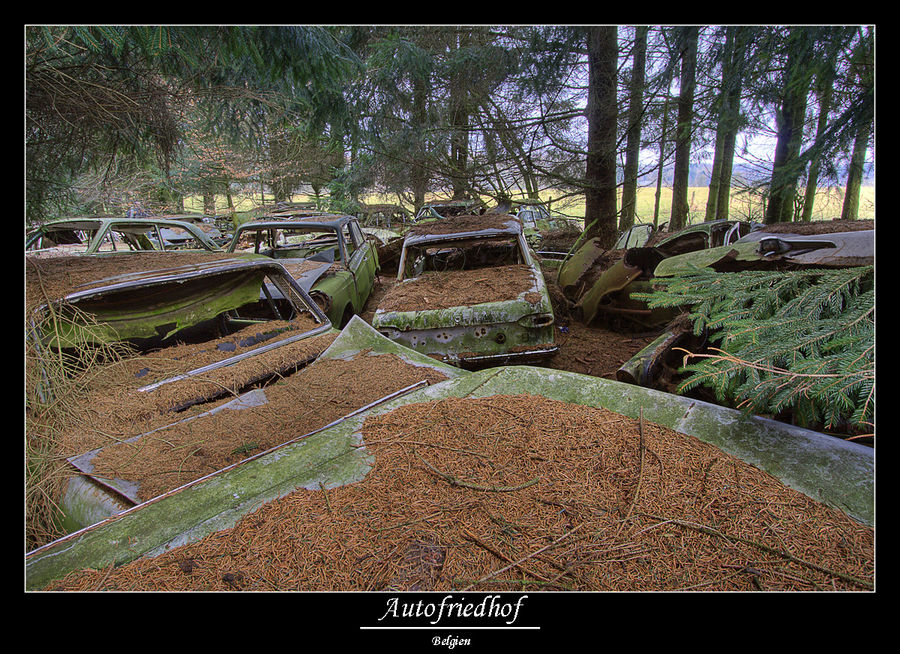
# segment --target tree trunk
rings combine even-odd
[[[414,210],[415,214],[424,205],[428,179],[428,175],[425,165],[425,140],[415,143],[416,156],[411,168],[411,182],[414,200]],[[426,82],[422,77],[415,77],[413,81],[413,103],[412,116],[414,125],[420,129],[421,139],[424,139],[426,118],[427,87]]]
[[[661,192],[665,163],[665,147],[667,140],[668,118],[669,111],[670,91],[672,76],[672,69],[671,66],[665,80],[665,99],[663,104],[661,132],[660,133],[659,155],[653,221],[654,231],[659,227],[659,213],[661,197]]]
[[[866,123],[860,126],[855,140],[849,168],[841,216],[841,220],[854,220],[858,219],[861,185],[866,151],[868,144],[870,125]]]
[[[450,119],[450,175],[454,200],[464,199],[468,194],[469,187],[466,176],[469,146],[469,119],[467,82],[461,73],[457,73],[450,81],[450,95],[449,99]],[[465,35],[458,35],[455,47],[460,50],[465,44]]]
[[[705,217],[705,221],[715,220],[718,214],[718,203],[720,196],[720,190],[726,137],[730,115],[730,109],[731,87],[733,83],[733,64],[734,36],[736,27],[727,26],[722,62],[722,85],[719,95],[719,112],[712,169],[710,179]]]
[[[676,137],[676,155],[673,178],[672,212],[669,227],[670,232],[680,230],[688,224],[689,215],[688,192],[690,168],[690,156],[692,137],[692,124],[699,28],[695,26],[682,28],[682,53],[681,58],[680,91],[678,103],[678,123]]]
[[[732,106],[734,122],[726,132],[723,145],[721,169],[719,173],[718,194],[716,205],[716,219],[725,219],[729,218],[730,202],[730,194],[736,139],[739,128],[737,123],[739,111],[740,90],[736,92],[737,97],[732,99],[736,104]]]
[[[215,215],[216,207],[215,200],[215,196],[212,190],[204,190],[202,195],[203,199],[203,208],[204,214],[209,215]]]
[[[791,221],[794,213],[794,202],[798,180],[801,170],[796,164],[802,143],[805,115],[811,78],[811,74],[807,59],[810,54],[809,42],[803,33],[804,28],[793,29],[788,40],[788,59],[786,68],[784,93],[778,130],[768,204],[765,216],[765,224]]]
[[[854,220],[858,218],[861,185],[866,152],[869,136],[873,123],[872,113],[865,112],[857,130],[849,168],[841,217],[846,220]],[[862,38],[854,54],[854,66],[857,70],[860,86],[872,92],[874,85],[874,68],[872,42],[872,35],[869,31]]]
[[[801,221],[811,221],[817,189],[821,158],[821,154],[817,151],[811,158],[807,175],[807,180],[801,217]],[[833,73],[825,76],[820,82],[819,103],[819,113],[816,131],[816,143],[818,143],[827,126],[828,114],[831,108]]]
[[[598,237],[602,247],[611,248],[616,238],[616,210],[617,206],[616,167],[617,82],[616,78],[618,50],[616,26],[587,27],[587,46],[589,66],[589,93],[587,106],[588,134],[585,181],[586,206],[585,211],[586,237]]]
[[[619,230],[624,231],[634,225],[636,212],[637,180],[639,161],[641,134],[641,124],[643,113],[643,94],[648,27],[636,26],[629,104],[629,112],[624,171],[622,202]]]
[[[718,182],[718,196],[716,204],[716,219],[725,219],[729,218],[731,183],[737,134],[741,128],[741,115],[740,111],[743,76],[743,66],[747,44],[752,34],[752,28],[741,27],[736,30],[735,37],[734,50],[732,54],[731,85],[727,99],[728,118],[724,123],[724,134],[722,148],[722,159]]]

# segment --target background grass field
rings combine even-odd
[[[813,220],[831,220],[840,216],[843,201],[844,189],[840,187],[819,188],[814,206]],[[766,209],[761,197],[735,191],[732,195],[730,206],[730,217],[736,219],[762,221]],[[583,219],[585,210],[584,199],[559,201],[559,195],[552,192],[542,193],[542,200],[550,201],[553,212]],[[703,222],[709,187],[691,187],[688,193],[690,208],[690,223]],[[655,202],[655,188],[643,188],[638,190],[637,209],[637,222],[648,223],[653,222]],[[875,190],[872,185],[861,188],[859,219],[875,219]],[[665,188],[661,190],[659,205],[659,222],[667,222],[671,216],[672,194],[671,188]],[[234,201],[237,212],[251,211],[260,204],[260,196],[246,197],[235,196]],[[203,212],[202,197],[196,196],[185,199],[185,210]],[[395,196],[372,195],[363,199],[368,203],[380,203],[397,204]],[[306,202],[315,200],[313,196],[298,194],[291,199],[296,202]],[[226,206],[224,197],[216,197],[217,212]],[[266,203],[272,203],[274,198],[266,197]]]

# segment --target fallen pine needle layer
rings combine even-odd
[[[140,559],[115,569],[77,571],[50,587],[56,590],[254,590],[258,591],[411,590],[747,591],[871,590],[874,571],[873,530],[783,485],[778,480],[709,445],[665,428],[603,410],[527,395],[501,395],[479,399],[450,399],[408,405],[364,421],[365,446],[375,457],[374,469],[359,483],[321,491],[298,490],[249,514],[233,527],[153,558]]]
[[[434,369],[411,365],[392,354],[370,355],[366,351],[350,360],[321,359],[293,375],[265,388],[266,404],[236,411],[228,410],[193,420],[182,421],[129,442],[116,444],[103,449],[94,460],[93,476],[124,479],[139,484],[138,497],[145,501],[254,455],[301,437],[385,396],[423,380],[433,383],[445,380],[446,376]]]
[[[534,304],[540,302],[542,296],[535,289],[537,284],[533,269],[523,263],[470,270],[431,271],[397,284],[387,291],[377,309],[384,312],[397,312],[435,310],[493,302],[514,301],[523,293],[527,294],[526,300]]]
[[[136,273],[170,269],[190,265],[230,259],[240,259],[239,255],[221,252],[142,252],[138,254],[125,252],[103,256],[65,256],[42,259],[26,256],[26,305],[29,312],[41,303],[56,300],[76,291],[99,285],[101,280],[128,273]]]
[[[153,391],[139,392],[139,388],[195,369],[292,335],[288,330],[274,338],[242,347],[241,342],[256,339],[258,333],[280,328],[281,322],[270,325],[249,328],[220,339],[200,344],[178,344],[152,352],[128,357],[100,369],[98,373],[87,373],[78,401],[69,408],[60,444],[61,456],[74,456],[101,447],[105,447],[211,409],[234,398],[234,392],[255,378],[304,362],[320,354],[335,340],[337,333],[323,333],[251,358],[236,366],[211,371],[184,381],[166,384]],[[225,393],[212,402],[204,402],[213,390]],[[237,343],[234,350],[218,349],[222,343]],[[174,411],[193,400],[198,402],[186,411]]]

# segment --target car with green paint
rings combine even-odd
[[[608,250],[602,247],[598,239],[589,239],[568,256],[559,269],[557,282],[562,293],[572,305],[572,312],[581,323],[590,324],[601,317],[614,326],[656,328],[668,322],[675,313],[669,309],[649,309],[644,302],[631,296],[650,291],[655,270],[662,261],[682,254],[713,249],[731,244],[761,228],[760,224],[735,220],[718,220],[696,224],[667,236],[657,233],[642,247],[635,247],[624,250]]]
[[[50,221],[27,231],[25,245],[26,253],[31,256],[91,255],[122,252],[137,252],[183,250],[220,251],[219,245],[200,227],[191,221],[165,217],[137,218],[115,217],[82,217]]]
[[[437,220],[457,216],[483,213],[485,208],[484,203],[478,200],[462,199],[464,200],[437,200],[423,204],[416,213],[414,219],[415,222],[423,222]]]
[[[381,334],[412,349],[453,364],[468,367],[502,363],[546,360],[556,353],[554,315],[547,287],[534,253],[526,242],[521,223],[510,215],[485,214],[478,216],[461,216],[415,227],[405,237],[398,267],[397,283],[383,296],[371,323]]]
[[[215,412],[237,395],[255,392],[306,367],[328,348],[337,334],[327,317],[279,263],[262,257],[224,257],[220,254],[188,255],[169,253],[143,255],[77,256],[36,259],[26,262],[26,390],[29,437],[40,438],[45,427],[39,419],[33,424],[34,412],[51,411],[62,401],[78,403],[76,413],[86,417],[67,423],[67,433],[79,434],[65,447],[111,445],[130,440],[139,430]],[[60,509],[59,526],[68,531],[79,529],[127,508],[135,489],[126,480],[102,475],[67,475],[61,496],[52,501]],[[90,455],[70,449],[77,472],[90,472]],[[77,400],[70,396],[69,378],[79,379]],[[274,299],[266,291],[267,284],[280,288],[282,299]],[[106,497],[98,507],[91,502]]]
[[[552,213],[547,204],[540,200],[520,199],[502,201],[487,213],[493,213],[513,215],[521,222],[526,239],[530,246],[544,259],[559,260],[563,259],[570,248],[575,245],[583,231],[582,221]]]
[[[273,259],[285,267],[319,305],[335,326],[343,327],[354,314],[361,313],[374,287],[376,276],[380,268],[376,247],[365,235],[356,218],[346,215],[326,215],[300,216],[286,215],[278,218],[269,217],[243,223],[237,228],[227,249],[228,253],[252,253]],[[271,291],[277,295],[277,289]]]
[[[263,327],[272,321],[290,322],[300,319],[312,329],[330,330],[332,325],[317,304],[281,265],[263,257],[230,257],[221,253],[186,254],[166,253],[149,253],[144,256],[118,255],[99,257],[58,257],[26,261],[26,302],[32,343],[40,349],[67,349],[125,342],[139,349],[163,346],[176,341],[202,341],[208,334],[220,337],[246,327]],[[279,288],[279,297],[273,297],[268,287]]]
[[[206,234],[218,247],[226,247],[230,242],[234,224],[229,217],[222,215],[209,215],[194,213],[184,213],[182,214],[165,214],[158,216],[148,216],[152,218],[159,218],[177,220],[193,224]],[[179,233],[168,235],[166,239],[176,244],[189,237]]]
[[[666,223],[658,229],[652,224],[646,223],[638,223],[621,232],[613,248],[616,250],[623,250],[635,247],[641,247],[645,245],[656,232],[665,229]]]
[[[746,270],[788,270],[809,267],[838,268],[874,265],[875,230],[863,221],[851,226],[837,221],[830,221],[811,230],[807,224],[783,223],[776,226],[766,226],[751,232],[730,244],[669,257],[658,264],[654,271],[654,277],[667,277],[701,268],[707,268],[720,272],[740,272]]]
[[[400,205],[386,204],[361,204],[356,214],[363,232],[374,244],[378,253],[379,262],[383,271],[395,272],[404,235],[412,226],[416,224],[412,213]]]
[[[694,275],[700,270],[709,270],[719,274],[721,282],[726,283],[729,277],[752,271],[795,271],[807,269],[829,269],[874,266],[875,244],[874,223],[862,221],[819,221],[818,224],[802,223],[780,223],[753,230],[733,243],[685,253],[663,259],[655,267],[652,281],[646,284],[647,294],[659,287],[666,279]],[[709,341],[709,328],[696,334],[688,321],[669,325],[657,339],[620,368],[616,377],[622,381],[650,386],[660,379],[671,380],[684,360],[686,350],[705,350]],[[653,314],[662,318],[683,312],[681,307],[653,309]],[[645,307],[657,304],[666,291],[656,290],[657,302],[651,299]]]
[[[444,367],[448,380],[416,389],[362,410],[297,441],[246,460],[198,482],[138,505],[117,506],[99,514],[101,521],[25,553],[25,589],[38,592],[76,570],[106,570],[142,559],[150,561],[183,545],[195,543],[241,524],[241,519],[259,519],[260,508],[298,491],[321,499],[322,513],[328,519],[329,496],[364,481],[377,470],[384,449],[368,438],[364,426],[368,420],[414,404],[459,398],[488,398],[518,394],[551,399],[561,403],[603,409],[649,424],[664,426],[707,445],[713,464],[719,450],[742,460],[783,481],[792,488],[869,526],[874,525],[874,449],[864,445],[695,399],[629,385],[614,380],[535,366],[506,366],[453,375]],[[382,337],[361,320],[355,317],[319,360],[399,355],[423,368],[439,364]],[[250,391],[234,399],[249,405],[258,391]],[[405,501],[402,488],[395,501]],[[196,424],[211,417],[198,416]],[[519,416],[531,423],[534,416]],[[171,556],[164,564],[175,565]],[[188,558],[185,573],[192,569]],[[638,434],[633,449],[639,449]],[[95,495],[90,503],[100,504]]]

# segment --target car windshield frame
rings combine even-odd
[[[146,218],[76,218],[50,222],[40,226],[28,234],[25,245],[26,253],[49,253],[61,246],[37,247],[43,239],[54,233],[73,234],[79,239],[79,243],[65,243],[61,245],[73,245],[66,254],[89,255],[123,252],[134,252],[183,250],[200,250],[216,252],[221,250],[203,231],[192,223],[170,219]],[[166,248],[166,243],[172,243],[162,234],[166,230],[180,230],[186,233],[195,247],[185,247],[181,244]]]
[[[410,234],[405,238],[398,266],[397,280],[411,279],[419,275],[406,275],[407,261],[411,250],[440,246],[453,247],[454,243],[472,244],[481,241],[507,239],[516,243],[520,263],[531,266],[535,265],[528,245],[525,239],[520,222],[513,218],[502,228],[493,227],[480,230],[476,230],[442,233]]]
[[[315,219],[269,219],[257,220],[244,223],[237,228],[226,251],[236,253],[247,252],[238,248],[241,239],[251,232],[255,233],[253,240],[253,253],[270,256],[260,250],[264,246],[273,252],[277,251],[279,246],[275,237],[276,233],[286,231],[301,234],[307,233],[336,238],[341,259],[333,261],[349,268],[349,262],[355,252],[365,244],[365,238],[361,229],[354,230],[353,225],[357,221],[351,217],[341,217],[335,220],[322,220],[323,216],[316,216]],[[287,247],[300,247],[304,242],[316,240],[313,238],[290,244]]]

